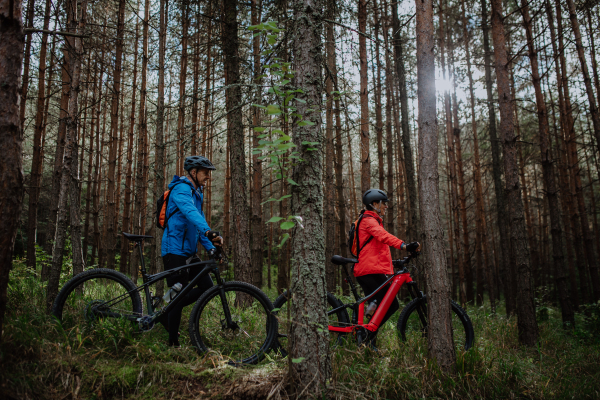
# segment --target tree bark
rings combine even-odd
[[[43,162],[42,155],[42,134],[44,130],[45,88],[46,63],[48,34],[43,32],[39,55],[38,93],[33,142],[33,152],[29,190],[28,217],[27,266],[36,269],[36,244],[37,222],[37,214],[39,203],[40,190],[42,167]],[[44,29],[48,29],[50,20],[51,4],[50,0],[46,0],[44,19]],[[24,109],[25,105],[24,99],[22,98],[23,106],[20,108]]]
[[[593,125],[593,130],[596,140],[596,144],[600,150],[600,115],[594,94],[585,56],[585,52],[582,41],[579,23],[577,16],[577,11],[573,0],[566,0],[571,24],[575,38],[575,44],[580,64],[589,105],[589,110]],[[592,284],[594,289],[595,301],[598,301],[600,294],[600,281],[598,277],[597,266],[594,259],[594,265],[590,264],[590,268],[592,276]],[[593,254],[593,241],[589,237],[584,237],[587,257],[588,253],[587,247],[591,244],[591,251]],[[586,235],[584,230],[584,236]]]
[[[293,0],[292,30],[294,63],[293,68],[296,72],[294,85],[304,91],[297,96],[307,102],[297,104],[297,113],[314,124],[301,127],[293,123],[293,139],[303,161],[294,166],[293,178],[299,185],[292,185],[291,214],[303,217],[304,230],[297,226],[294,230],[291,257],[294,261],[291,276],[291,288],[293,295],[291,306],[292,319],[295,323],[290,327],[290,359],[303,358],[300,363],[290,363],[290,375],[293,389],[298,397],[323,397],[326,383],[331,374],[331,367],[328,351],[328,340],[326,308],[325,255],[323,228],[323,190],[322,186],[324,141],[321,124],[322,80],[321,72],[322,60],[322,45],[321,38],[323,11],[322,1]],[[307,151],[302,141],[317,142],[318,151]],[[308,108],[316,110],[309,113]]]
[[[360,104],[361,114],[360,121],[361,143],[361,195],[371,188],[370,153],[369,113],[368,98],[368,69],[367,58],[366,39],[367,9],[366,0],[358,0],[358,16],[359,38],[360,79]]]
[[[477,292],[476,301],[478,306],[483,305],[484,287],[484,281],[487,276],[488,295],[492,312],[495,313],[495,303],[494,278],[493,269],[488,248],[488,242],[485,209],[483,194],[477,125],[475,109],[475,98],[473,77],[471,67],[470,39],[468,29],[465,6],[465,2],[461,2],[461,6],[463,27],[463,38],[465,45],[465,55],[467,66],[467,74],[469,81],[470,107],[471,115],[471,123],[473,138],[473,175],[475,198],[476,230],[476,236],[475,249],[477,268],[476,276],[477,288]]]
[[[129,232],[131,226],[132,186],[133,152],[134,142],[136,101],[137,85],[137,69],[138,55],[139,33],[139,25],[136,24],[134,48],[133,75],[131,102],[131,107],[128,137],[127,156],[127,166],[125,184],[125,194],[123,214],[123,221],[122,232]],[[130,259],[129,254],[129,241],[123,238],[121,242],[119,271],[125,274],[129,272],[128,267],[128,263]]]
[[[253,186],[252,195],[252,230],[252,242],[251,259],[253,275],[252,283],[258,287],[262,287],[263,276],[263,248],[264,238],[262,212],[262,162],[259,158],[259,154],[253,154],[252,159],[252,182]],[[261,75],[261,61],[259,37],[254,37],[253,42],[254,82],[256,86],[255,93],[256,98],[255,103],[261,105],[261,86],[262,80],[259,76]],[[252,0],[251,5],[252,25],[258,25],[262,19],[257,4],[257,0]],[[252,114],[254,126],[260,126],[261,113],[259,107],[253,107]],[[253,148],[259,147],[259,132],[252,132],[253,136]]]
[[[23,68],[20,104],[19,111],[20,125],[22,130],[24,131],[24,126],[26,107],[29,84],[29,75],[31,54],[32,32],[26,33],[25,53],[24,51]],[[34,0],[29,0],[27,7],[27,27],[32,29],[34,20]]]
[[[185,116],[186,90],[187,72],[188,56],[187,52],[188,42],[189,18],[189,0],[184,0],[181,2],[182,26],[181,51],[179,82],[179,101],[177,127],[177,163],[176,174],[182,176],[185,174],[184,169],[185,149],[184,151],[185,135]]]
[[[327,22],[325,28],[327,73],[325,77],[326,115],[325,140],[325,176],[324,178],[325,188],[324,221],[325,227],[325,254],[326,270],[327,290],[331,292],[335,291],[335,279],[337,268],[330,261],[335,251],[335,218],[334,199],[335,195],[334,190],[334,172],[333,168],[334,158],[334,152],[333,133],[334,129],[333,112],[334,97],[338,97],[332,93],[333,91],[333,70],[335,70],[334,59],[335,52],[334,31],[333,23]],[[331,21],[335,19],[334,15],[335,1],[328,1],[326,7],[326,19]]]
[[[165,60],[166,38],[166,31],[168,15],[168,0],[160,0],[159,45],[158,82],[157,115],[156,124],[155,147],[154,180],[154,194],[153,199],[155,204],[163,194],[165,189],[165,176],[164,172],[165,164],[164,118],[165,106]],[[164,268],[161,251],[162,239],[162,232],[157,232],[154,239],[155,253],[155,258],[154,263],[156,271],[163,271]],[[145,0],[144,29],[144,51],[147,51],[147,47],[149,22],[150,0]],[[159,291],[163,289],[160,286]]]
[[[67,229],[67,195],[74,201],[74,193],[69,191],[69,184],[75,184],[71,181],[76,178],[72,177],[73,168],[77,169],[77,126],[79,122],[77,101],[80,90],[81,66],[81,59],[83,55],[82,37],[70,37],[65,40],[65,52],[69,53],[69,62],[68,69],[71,80],[66,122],[66,135],[64,160],[62,166],[58,204],[58,210],[54,243],[52,254],[52,261],[47,288],[46,307],[49,313],[53,302],[58,292],[59,279],[62,268],[63,254]],[[67,24],[69,32],[82,32],[85,25],[86,4],[85,0],[81,5],[81,9],[77,10],[77,0],[72,0],[66,4],[67,12]],[[75,222],[71,219],[72,231],[79,234],[74,240],[72,237],[73,251],[73,273],[78,273],[77,269],[82,269],[79,259],[81,255],[81,248],[76,248],[76,242],[80,240],[81,235],[77,230],[79,221]],[[71,207],[71,212],[76,211],[76,217],[80,218],[78,212]]]
[[[419,222],[419,211],[417,201],[417,187],[410,135],[407,88],[405,66],[402,44],[400,33],[400,25],[397,9],[399,2],[391,3],[393,30],[393,42],[395,59],[396,71],[400,95],[401,122],[402,134],[402,144],[404,155],[404,169],[408,194],[408,210],[409,216],[408,220],[407,237],[411,238],[415,238],[420,235]]]
[[[501,154],[496,129],[496,125],[495,102],[493,98],[493,86],[491,70],[491,51],[489,39],[488,13],[486,0],[481,0],[485,74],[489,120],[489,131],[492,154],[492,171],[496,201],[497,221],[500,238],[500,242],[505,246],[498,246],[499,254],[499,264],[501,267],[501,271],[499,271],[500,285],[504,290],[507,317],[514,314],[516,305],[515,302],[515,293],[514,272],[510,269],[509,256],[511,252],[508,230],[508,218],[506,210],[506,203],[502,180]]]
[[[252,270],[250,250],[247,192],[247,181],[244,132],[242,120],[242,111],[239,106],[242,102],[240,83],[238,26],[237,17],[237,0],[224,0],[221,30],[222,47],[224,59],[225,80],[226,90],[227,130],[231,147],[231,186],[233,217],[233,260],[236,269],[235,273],[236,279],[247,282],[252,282]]]
[[[24,180],[22,166],[22,149],[23,135],[19,117],[20,95],[19,90],[23,57],[24,38],[22,18],[22,1],[0,0],[0,135],[1,151],[3,161],[0,165],[0,216],[3,222],[0,228],[0,335],[1,335],[7,303],[7,289],[9,281],[9,274],[12,267],[12,255],[22,207],[22,200],[24,188]]]
[[[526,232],[516,156],[516,139],[514,131],[514,116],[510,90],[509,70],[501,0],[492,0],[492,32],[496,69],[496,76],[500,105],[500,130],[503,138],[504,168],[506,185],[507,203],[509,210],[511,251],[515,260],[514,271],[517,275],[516,280],[516,300],[517,324],[519,335],[519,341],[524,345],[533,346],[537,343],[538,333],[534,301],[534,295],[531,280],[531,270],[529,252]]]
[[[419,144],[419,191],[421,223],[423,229],[422,238],[425,253],[429,292],[428,297],[428,342],[429,354],[445,372],[450,372],[456,361],[456,357],[452,336],[452,324],[450,316],[450,288],[447,275],[447,269],[444,245],[444,238],[440,218],[439,200],[438,145],[435,80],[433,4],[431,0],[416,1],[417,61]]]
[[[564,244],[561,223],[561,212],[557,194],[558,190],[555,183],[555,176],[550,148],[548,114],[540,83],[540,79],[537,54],[534,43],[534,37],[532,31],[532,21],[529,14],[529,7],[525,0],[521,0],[521,11],[527,39],[528,53],[532,70],[532,80],[535,92],[539,129],[539,135],[540,151],[544,182],[544,191],[551,211],[550,215],[554,271],[561,308],[563,323],[574,325],[574,312],[566,283],[564,255],[563,248]]]

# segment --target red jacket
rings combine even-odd
[[[393,272],[391,253],[389,248],[390,246],[400,249],[404,242],[386,231],[383,227],[382,219],[375,211],[365,211],[359,226],[359,241],[362,247],[372,235],[373,239],[360,251],[359,257],[359,261],[354,268],[354,274],[356,277],[370,274],[392,274]]]

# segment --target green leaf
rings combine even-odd
[[[319,144],[319,142],[303,141],[302,140],[301,144],[304,145],[314,146]]]
[[[261,32],[259,32],[254,34],[253,33],[253,38],[257,38],[256,37],[261,35]]]
[[[298,122],[298,126],[302,127],[303,126],[307,126],[305,125],[311,126],[315,125],[314,123],[310,121],[303,120]]]
[[[266,108],[268,114],[270,115],[274,115],[281,114],[282,111],[281,110],[278,105],[268,105]]]
[[[284,221],[280,226],[281,229],[283,230],[287,230],[293,228],[295,225],[296,224],[292,221]]]
[[[287,179],[288,183],[290,183],[292,185],[298,185],[295,181],[288,177]]]
[[[290,235],[287,233],[285,233],[282,237],[280,244],[276,247],[281,248],[282,248],[285,243],[289,238]]]
[[[266,130],[266,128],[262,127],[255,127],[252,129],[256,132],[262,132]]]
[[[274,223],[284,219],[285,218],[275,216],[273,217],[268,221],[265,223]]]
[[[276,179],[281,179],[282,178],[282,174],[281,173],[277,173],[276,175]]]
[[[292,359],[292,362],[295,363],[300,363],[305,360],[305,357],[299,357],[301,358],[296,358]]]
[[[288,79],[284,80],[279,84],[282,86],[286,85],[286,84],[290,83],[290,80],[286,80]]]

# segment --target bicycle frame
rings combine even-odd
[[[328,311],[328,315],[334,314],[341,309],[346,308],[352,308],[353,312],[352,324],[344,327],[328,325],[329,332],[346,333],[350,333],[354,331],[358,328],[363,328],[369,331],[374,332],[378,330],[384,317],[399,291],[404,284],[408,285],[410,295],[414,298],[423,296],[422,292],[419,291],[409,272],[406,267],[401,270],[396,272],[374,291],[370,294],[362,298],[360,298],[353,282],[347,270],[346,265],[342,265],[356,301],[357,302],[350,304],[345,304],[332,310]],[[391,285],[389,289],[369,322],[364,325],[364,304],[387,285]],[[426,322],[426,317],[419,308],[418,310],[419,316],[423,322]],[[408,257],[404,262],[406,262],[412,257]]]
[[[104,304],[111,306],[132,293],[131,292],[144,290],[147,303],[147,316],[151,317],[148,323],[154,323],[160,316],[169,312],[191,291],[198,281],[208,274],[212,272],[215,277],[217,285],[221,287],[220,297],[224,308],[226,319],[228,324],[233,323],[231,319],[230,311],[225,298],[225,293],[222,286],[225,282],[221,277],[217,264],[215,260],[209,260],[188,264],[152,275],[148,275],[145,265],[142,246],[143,241],[136,241],[134,247],[138,247],[141,263],[141,274],[144,283],[133,290],[115,298]],[[201,272],[190,281],[167,306],[161,309],[160,312],[155,312],[152,302],[152,296],[149,286],[181,270],[203,265],[204,267]],[[126,318],[135,322],[140,322],[141,316],[126,316]]]

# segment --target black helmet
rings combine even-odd
[[[211,163],[209,159],[203,156],[190,156],[185,159],[184,165],[184,169],[189,172],[191,170],[197,168],[202,168],[212,170],[216,170],[215,166]]]
[[[389,200],[386,193],[384,191],[377,189],[368,189],[363,195],[362,200],[363,204],[369,208],[370,208],[372,203],[381,201],[388,202]]]

